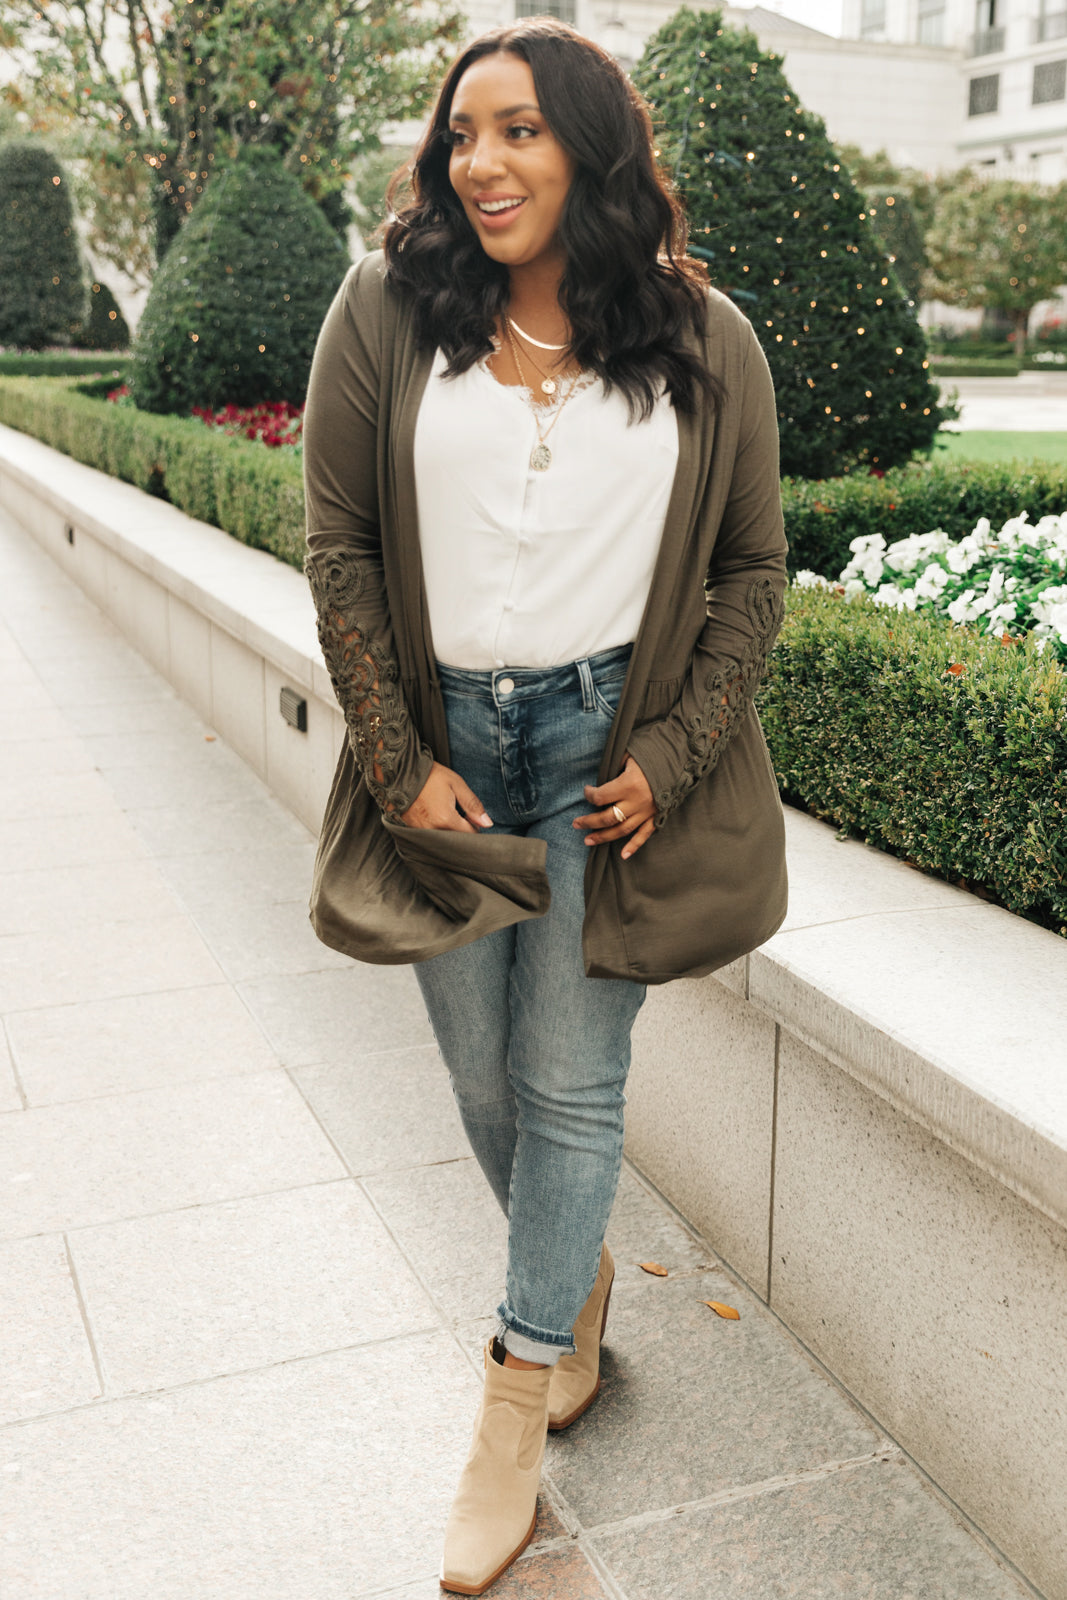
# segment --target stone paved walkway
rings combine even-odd
[[[966,377],[941,379],[939,383],[942,399],[947,399],[955,389],[961,404],[960,421],[951,425],[951,431],[990,430],[999,431],[1050,432],[1067,430],[1067,370],[1047,372],[1027,371],[1012,377]]]
[[[11,1600],[434,1600],[442,1528],[477,1402],[479,1353],[501,1285],[504,1227],[467,1149],[409,970],[357,967],[316,943],[305,919],[313,840],[21,531],[0,518],[0,1447],[0,1594]],[[1033,1594],[966,1527],[884,1435],[664,1203],[627,1169],[608,1234],[619,1262],[598,1405],[548,1450],[536,1544],[491,1593],[496,1600],[1012,1600]],[[735,1304],[740,1321],[720,1321],[701,1300]],[[650,1258],[670,1269],[661,1281],[638,1270]]]

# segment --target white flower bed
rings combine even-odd
[[[977,625],[990,634],[1033,632],[1040,650],[1049,648],[1067,664],[1067,514],[1045,516],[1032,527],[1024,511],[993,534],[988,518],[981,518],[970,535],[954,542],[941,529],[888,544],[880,533],[851,541],[852,558],[835,584],[809,570],[796,574],[795,587],[835,587],[848,598],[861,595],[898,610],[931,610],[958,624]]]

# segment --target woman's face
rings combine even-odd
[[[449,166],[450,181],[485,252],[493,259],[511,268],[558,260],[559,270],[564,265],[556,234],[574,172],[574,163],[550,129],[539,108],[532,71],[524,60],[500,51],[476,61],[461,77],[454,96],[449,123],[453,142]]]

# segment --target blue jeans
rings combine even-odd
[[[582,786],[594,783],[632,648],[627,645],[557,668],[472,671],[439,664],[451,749],[451,765],[470,785],[494,822],[494,830],[546,839],[551,905],[547,915],[512,926],[414,967],[470,1144],[509,1222],[507,1277],[498,1336],[520,1358],[550,1364],[574,1350],[572,1327],[595,1282],[603,1239],[620,1172],[631,1027],[646,994],[643,984],[585,977],[581,945],[587,848],[572,821],[590,810]]]

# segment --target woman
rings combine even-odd
[[[481,1594],[531,1539],[546,1428],[564,1429],[595,1399],[613,1265],[603,1238],[619,1175],[630,1031],[648,984],[707,973],[761,943],[785,916],[782,812],[752,697],[780,621],[785,575],[775,404],[767,362],[746,318],[685,259],[681,212],[656,171],[648,111],[613,60],[566,25],[542,18],[491,32],[466,49],[449,72],[413,165],[412,195],[386,230],[385,247],[353,268],[326,319],[314,361],[305,422],[309,562],[323,653],[349,729],[325,817],[312,897],[312,923],[326,942],[364,960],[413,963],[470,1143],[510,1224],[505,1292],[485,1355],[485,1393],[445,1534],[442,1585],[452,1593]]]

